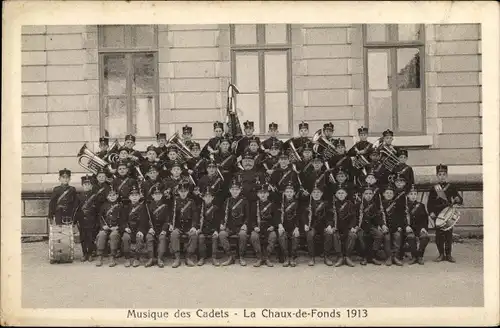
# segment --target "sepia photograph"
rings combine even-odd
[[[169,318],[226,323],[236,320],[297,320],[294,324],[338,324],[335,319],[366,319],[380,308],[485,308],[485,213],[485,194],[483,99],[483,38],[485,31],[480,22],[380,22],[302,23],[284,18],[282,23],[221,21],[214,23],[155,23],[25,24],[20,27],[21,65],[17,70],[20,80],[20,193],[20,250],[20,307],[24,309],[122,309],[122,320],[146,319],[169,325]]]

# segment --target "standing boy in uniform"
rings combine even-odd
[[[412,185],[408,193],[408,204],[407,202],[408,220],[405,230],[407,240],[411,250],[412,256],[411,264],[419,263],[417,264],[423,265],[424,261],[423,257],[430,238],[429,237],[427,229],[428,225],[428,214],[424,204],[417,201],[417,191],[414,184]],[[417,247],[417,241],[419,246]]]
[[[151,191],[151,200],[149,204],[149,209],[153,226],[153,234],[150,230],[146,237],[146,243],[149,259],[145,266],[145,267],[149,267],[154,264],[155,256],[155,252],[156,250],[156,255],[158,267],[163,268],[164,266],[164,258],[167,248],[167,234],[169,230],[168,225],[168,218],[169,206],[163,198],[163,191],[160,185],[154,185]]]
[[[447,181],[448,175],[448,166],[446,165],[440,164],[436,166],[436,173],[438,181],[430,191],[427,206],[431,219],[436,220],[439,214],[444,208],[457,204],[462,206],[463,200],[456,189],[457,188]],[[438,249],[439,255],[435,261],[438,262],[445,260],[452,263],[456,262],[455,258],[452,256],[453,228],[445,231],[436,228],[436,244]]]
[[[278,124],[272,121],[269,125],[269,130],[268,130],[270,137],[262,142],[261,146],[261,150],[265,152],[265,153],[269,153],[271,149],[271,146],[276,144],[281,150],[283,143],[283,142],[277,138],[278,133]]]
[[[289,181],[284,190],[282,197],[280,213],[280,220],[278,226],[279,243],[284,255],[285,259],[283,266],[286,267],[290,266],[294,268],[297,264],[296,260],[297,256],[297,251],[299,244],[300,231],[299,230],[300,220],[299,203],[295,195],[296,188],[292,181]],[[289,249],[289,243],[291,243],[291,249]]]
[[[350,258],[356,242],[356,233],[352,230],[356,225],[356,211],[354,203],[348,199],[348,193],[346,189],[342,187],[336,188],[332,209],[334,221],[333,227],[334,231],[333,240],[334,250],[337,255],[337,259],[335,263],[335,267],[338,267],[345,263],[345,264],[353,268],[354,264]]]
[[[215,266],[220,266],[216,258],[217,252],[218,238],[219,234],[218,233],[220,222],[220,207],[215,202],[215,190],[209,187],[205,189],[201,189],[202,201],[200,208],[200,217],[198,229],[198,242],[199,260],[197,266],[203,266],[207,257],[206,238],[211,238],[212,264]]]
[[[51,223],[54,219],[55,225],[58,225],[74,223],[75,217],[75,212],[77,209],[79,201],[75,187],[69,185],[71,177],[71,171],[65,168],[59,171],[59,177],[60,185],[53,188],[51,198],[49,204],[49,209],[48,218]]]
[[[81,180],[83,191],[79,196],[80,205],[78,215],[78,225],[83,255],[81,259],[83,263],[88,260],[90,262],[93,260],[92,255],[95,250],[95,246],[94,241],[96,226],[98,226],[97,216],[98,210],[98,194],[93,192],[91,178],[87,175],[81,177]]]

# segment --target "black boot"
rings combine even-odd
[[[175,253],[175,259],[172,265],[172,268],[176,268],[180,266],[181,263],[180,258],[180,253],[176,252],[178,253]]]

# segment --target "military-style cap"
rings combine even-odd
[[[343,168],[342,167],[338,167],[338,168],[335,173],[337,175],[343,174],[347,176],[348,175],[347,171]]]
[[[231,141],[228,136],[223,136],[220,140],[221,145],[223,142],[227,142],[227,143],[231,144]]]
[[[121,166],[124,166],[128,168],[128,161],[126,160],[119,160],[117,164],[117,168]]]
[[[317,183],[316,182],[312,189],[312,191],[317,190],[321,191],[322,193],[323,189],[322,186]]]
[[[182,165],[180,161],[176,160],[175,160],[171,162],[170,167],[171,169],[175,167],[183,168],[182,167]]]
[[[393,131],[392,131],[389,129],[388,129],[384,131],[383,134],[384,138],[386,136],[392,136],[394,135]]]
[[[323,160],[323,158],[321,154],[315,154],[312,159],[313,162],[322,162]]]
[[[136,137],[134,135],[130,134],[129,134],[125,136],[125,141],[130,140],[134,142],[136,141]]]
[[[125,147],[126,146],[121,146],[118,151],[118,152],[127,151],[125,152],[129,153],[129,148]]]
[[[281,144],[279,142],[273,141],[273,142],[270,147],[270,149],[279,149],[277,150],[281,149]]]
[[[269,130],[274,130],[278,129],[278,124],[274,122],[271,122],[269,125]]]
[[[70,170],[66,168],[59,170],[59,176],[63,176],[65,175],[69,177],[71,176],[71,170]]]
[[[251,152],[247,151],[243,156],[242,159],[249,159],[253,160],[255,159],[253,154]]]
[[[280,158],[278,159],[289,159],[289,155],[285,152],[281,152],[278,157]]]
[[[207,167],[217,167],[217,163],[213,160],[209,160],[207,164]]]
[[[373,168],[370,168],[367,170],[366,177],[370,175],[371,175],[375,177],[376,177],[375,172]]]
[[[174,145],[170,145],[172,146],[168,147],[168,152],[169,152],[173,151],[177,153],[178,152],[178,148]]]
[[[246,121],[242,124],[244,124],[244,127],[245,129],[250,128],[254,128],[254,122],[252,121],[246,120],[248,121]]]
[[[156,153],[156,147],[152,145],[149,145],[146,150],[146,152],[153,151]]]
[[[96,175],[97,175],[101,173],[103,173],[107,175],[107,171],[102,167],[100,166],[96,168]]]
[[[440,172],[443,172],[448,173],[448,166],[443,164],[440,164],[436,166],[436,174]]]
[[[185,181],[181,181],[183,182],[179,183],[178,188],[179,191],[188,191],[190,189],[190,185],[189,182]]]
[[[335,140],[334,143],[334,144],[336,147],[341,146],[345,147],[345,141],[346,140],[342,139],[339,138]]]
[[[336,188],[338,189],[335,190],[335,195],[338,191],[342,191],[340,190],[347,192],[347,189],[344,187],[340,186]]]
[[[99,143],[102,144],[110,145],[109,144],[109,138],[107,137],[100,137],[99,139]]]
[[[406,182],[406,177],[405,179],[404,175],[398,173],[395,178],[394,180],[395,182],[398,181],[402,181]]]
[[[240,183],[237,179],[233,179],[230,185],[230,188],[241,188],[241,184]]]
[[[201,148],[199,143],[197,142],[192,142],[189,148],[191,149],[189,150],[200,150]]]
[[[216,191],[209,187],[205,188],[201,191],[199,192],[203,195],[201,196],[204,196],[208,195],[215,196],[216,192]]]
[[[409,192],[418,192],[418,191],[415,184],[412,184],[409,190]]]
[[[157,133],[156,135],[157,139],[166,139],[167,137],[166,138],[166,133]]]
[[[213,123],[213,126],[214,130],[218,128],[219,128],[223,129],[224,127],[223,123],[219,121],[217,121]]]
[[[111,186],[107,194],[107,196],[114,195],[118,195],[118,191],[112,186]]]
[[[370,191],[375,191],[375,188],[372,186],[370,185],[366,185],[363,187],[363,191],[372,190]]]
[[[400,148],[397,153],[398,155],[398,157],[403,155],[407,157],[408,157],[408,151],[406,149],[402,149]]]
[[[155,164],[151,165],[148,168],[148,172],[153,172],[151,171],[158,172],[160,171],[159,167]]]
[[[366,127],[361,126],[361,127],[357,129],[358,133],[359,134],[364,133],[368,133],[368,128]]]
[[[303,122],[299,123],[299,129],[309,129],[309,124],[307,122],[301,121]]]
[[[154,187],[153,185],[152,192],[150,193],[154,194],[158,194],[157,193],[163,194],[163,193],[160,187],[158,186],[160,185],[155,185]]]
[[[257,187],[257,192],[269,192],[270,188],[270,186],[266,183],[262,184]]]
[[[81,177],[81,181],[82,185],[85,183],[91,183],[92,181],[90,176],[86,175]]]
[[[303,145],[303,150],[302,148],[303,153],[305,151],[311,151],[313,150],[312,145],[312,143],[310,142],[305,142]]]
[[[192,133],[192,127],[187,125],[185,125],[182,129],[183,134],[190,133]]]
[[[134,184],[131,188],[131,189],[129,193],[129,195],[138,194],[140,194],[140,191],[137,185]]]
[[[288,189],[293,189],[291,190],[295,191],[295,185],[294,185],[292,180],[288,180],[290,181],[286,184],[285,189],[285,190]]]
[[[323,129],[326,130],[332,130],[332,131],[334,130],[334,126],[332,122],[327,122],[329,123],[325,123],[323,126]]]
[[[393,190],[395,190],[395,186],[391,184],[388,184],[384,186],[383,189],[384,191],[389,190],[395,191]]]
[[[256,136],[251,136],[253,137],[249,138],[248,143],[249,144],[254,142],[255,143],[259,144],[259,141]]]

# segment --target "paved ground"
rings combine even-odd
[[[372,265],[340,268],[327,267],[321,262],[314,267],[307,267],[306,258],[301,258],[298,268],[284,268],[280,266],[259,268],[234,266],[217,268],[210,265],[192,268],[182,266],[175,270],[168,266],[164,268],[124,268],[120,258],[120,265],[113,268],[105,266],[98,268],[92,263],[82,263],[78,260],[71,264],[49,265],[47,257],[48,242],[22,243],[22,306],[26,308],[153,308],[242,307],[378,307],[483,306],[483,260],[482,243],[476,240],[454,245],[454,254],[457,264],[431,262],[436,255],[435,243],[428,246],[425,266],[377,267]]]

